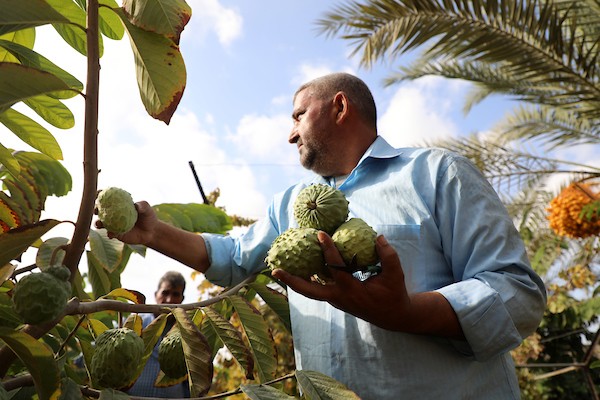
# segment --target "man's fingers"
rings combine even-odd
[[[322,231],[319,231],[317,236],[321,246],[324,256],[325,262],[330,265],[334,265],[341,266],[345,265],[345,264],[331,237],[326,233]]]
[[[309,281],[297,276],[291,274],[281,269],[276,269],[272,271],[272,276],[281,281],[296,292],[313,299],[320,300],[327,300],[327,291],[326,286],[319,283]]]

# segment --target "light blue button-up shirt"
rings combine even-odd
[[[363,218],[398,251],[409,292],[437,291],[446,297],[458,316],[467,341],[456,341],[424,335],[415,335],[385,330],[337,309],[325,302],[312,300],[290,290],[289,299],[297,368],[320,371],[346,384],[364,399],[468,399],[503,400],[520,398],[519,388],[509,351],[535,330],[541,320],[546,300],[544,284],[530,267],[522,241],[498,196],[480,172],[464,157],[438,149],[395,149],[379,136],[340,187],[349,201],[350,217]],[[264,257],[275,237],[290,227],[297,226],[293,216],[293,203],[300,190],[312,183],[332,183],[322,177],[316,176],[276,196],[269,208],[267,218],[255,223],[241,238],[204,234],[209,250],[211,265],[205,276],[217,285],[230,286],[252,273],[265,268]]]

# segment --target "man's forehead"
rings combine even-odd
[[[181,286],[176,286],[171,284],[171,283],[165,281],[163,282],[162,282],[159,288],[159,291],[163,291],[167,290],[172,291],[178,291],[183,292],[183,287]]]

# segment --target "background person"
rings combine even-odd
[[[189,384],[187,380],[179,384],[173,386],[161,388],[155,387],[154,383],[160,371],[160,367],[158,359],[158,349],[160,342],[173,326],[175,322],[173,318],[168,318],[166,326],[152,353],[147,362],[143,371],[132,387],[127,392],[129,395],[136,396],[166,398],[190,398]],[[180,304],[183,302],[186,283],[185,279],[182,274],[176,271],[168,271],[160,278],[155,295],[156,304]],[[145,329],[158,315],[147,313],[141,315],[143,326]]]

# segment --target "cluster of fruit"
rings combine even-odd
[[[125,327],[108,329],[97,337],[95,349],[91,362],[90,373],[94,387],[103,388],[123,389],[132,385],[137,378],[138,371],[136,367],[141,364],[144,353],[144,341],[134,330]],[[159,345],[158,354],[160,368],[167,377],[174,379],[184,378],[187,373],[187,370],[179,328],[174,328],[164,337]]]
[[[345,263],[349,268],[358,269],[374,265],[378,262],[375,241],[377,234],[365,221],[359,218],[349,218],[349,203],[343,193],[339,190],[324,184],[314,184],[303,189],[298,195],[294,204],[294,216],[299,228],[289,228],[281,234],[273,241],[265,260],[266,264],[271,270],[279,268],[308,280],[315,275],[322,279],[327,278],[328,274],[323,253],[316,235],[319,230],[326,232],[331,236]]]
[[[588,184],[579,182],[574,182],[560,192],[550,203],[547,209],[550,226],[558,235],[566,236],[576,238],[583,238],[596,235],[600,232],[600,221],[595,214],[590,219],[582,215],[582,211],[585,206],[597,200],[597,197]]]

